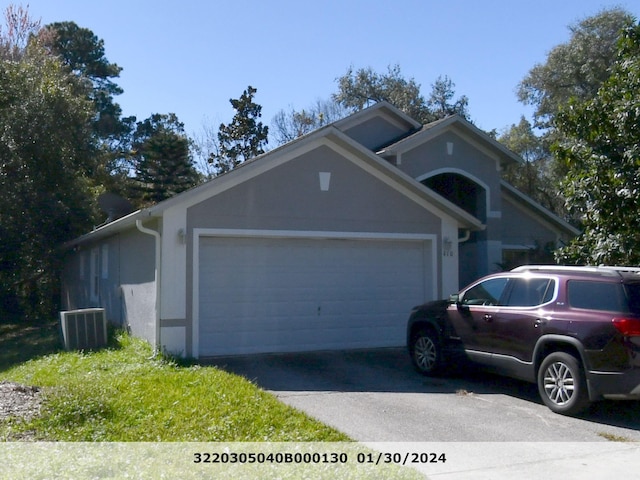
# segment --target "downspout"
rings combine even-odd
[[[467,229],[466,229],[464,234],[463,237],[459,238],[458,239],[458,244],[464,243],[470,239],[471,234],[471,230]]]
[[[154,356],[159,352],[161,347],[160,342],[161,342],[160,333],[160,309],[161,277],[161,237],[160,233],[152,229],[144,227],[141,220],[137,218],[136,223],[136,227],[141,232],[153,236],[155,240],[155,287],[156,291],[155,308],[155,337]]]

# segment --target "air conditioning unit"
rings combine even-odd
[[[104,308],[91,308],[89,309],[84,309],[60,312],[60,317],[65,349],[70,350],[87,350],[96,349],[107,345],[107,324]]]

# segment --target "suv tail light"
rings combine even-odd
[[[625,336],[640,336],[640,319],[620,318],[614,318],[612,321],[615,328],[619,331]]]

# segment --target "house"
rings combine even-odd
[[[404,344],[406,320],[413,305],[449,295],[477,277],[498,270],[505,259],[523,258],[536,246],[566,241],[579,232],[500,179],[503,167],[523,160],[462,118],[454,116],[423,126],[384,101],[294,140],[200,186],[158,204],[112,221],[69,243],[63,278],[63,308],[105,307],[109,321],[130,328],[132,333],[169,352],[195,358],[220,355],[398,346]]]

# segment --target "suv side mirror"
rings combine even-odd
[[[450,295],[449,300],[450,305],[456,305],[457,309],[460,311],[465,312],[469,309],[468,305],[463,305],[462,300],[463,302],[462,295],[458,294],[454,294]]]

